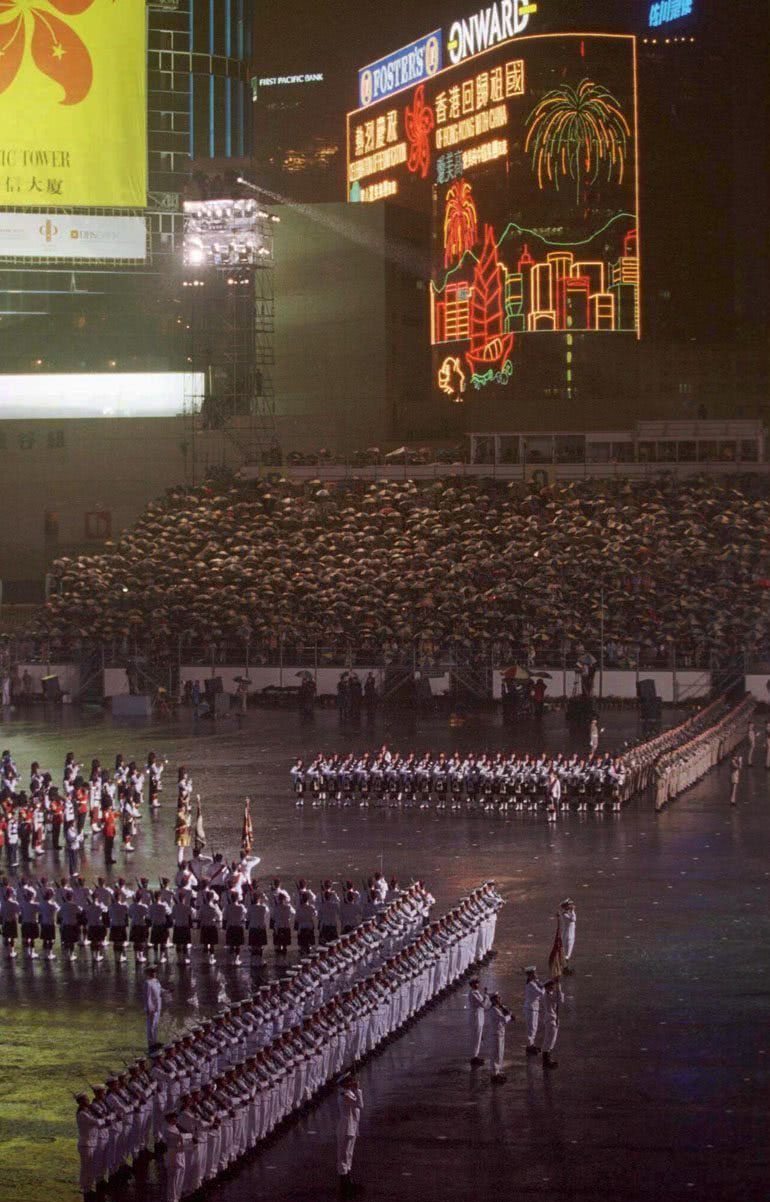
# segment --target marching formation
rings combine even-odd
[[[165,763],[151,750],[143,763],[116,754],[112,772],[102,766],[99,758],[92,758],[89,770],[77,761],[73,751],[66,752],[61,786],[55,783],[52,773],[35,761],[30,766],[28,787],[24,789],[21,775],[8,748],[0,756],[0,850],[5,846],[9,871],[14,871],[21,863],[32,864],[48,849],[67,852],[71,873],[76,869],[88,826],[92,840],[102,837],[105,865],[115,864],[114,850],[119,833],[124,853],[133,853],[145,798],[153,811],[159,807]],[[186,770],[179,769],[179,788],[187,788]]]
[[[659,758],[655,770],[655,807],[659,810],[699,780],[744,741],[748,740],[748,763],[752,764],[756,737],[752,716],[755,706],[753,700],[747,697],[732,709],[722,715],[714,725],[695,733],[686,741]],[[731,804],[736,804],[738,786],[742,765],[742,756],[736,756],[731,760]],[[766,751],[766,766],[770,761],[770,750]],[[770,737],[766,746],[770,748]]]
[[[25,957],[38,960],[38,942],[45,960],[54,960],[57,932],[63,954],[72,964],[89,951],[92,965],[103,963],[109,945],[117,967],[126,963],[130,947],[137,963],[167,964],[172,948],[180,967],[191,965],[193,948],[198,947],[203,961],[214,965],[221,941],[231,965],[238,967],[247,951],[253,964],[260,964],[271,939],[276,956],[285,958],[294,941],[303,953],[318,945],[327,945],[361,928],[367,930],[396,904],[407,907],[414,885],[404,894],[395,875],[388,880],[378,871],[357,887],[353,881],[322,880],[317,894],[303,877],[286,888],[278,877],[265,887],[250,877],[256,860],[250,857],[228,863],[220,852],[208,857],[199,851],[179,866],[173,880],[162,876],[154,890],[145,876],[136,880],[133,886],[122,876],[113,884],[100,875],[91,886],[79,874],[52,882],[45,878],[0,879],[0,910],[4,946],[9,960],[17,958],[16,944],[20,937]]]
[[[445,810],[545,810],[552,816],[560,810],[619,809],[628,795],[628,774],[622,757],[593,754],[587,756],[492,754],[425,754],[391,752],[385,745],[377,753],[318,755],[308,766],[299,758],[290,771],[297,806],[303,805],[307,797],[312,806],[337,805],[379,806]]]
[[[429,919],[432,897],[420,886],[411,886],[369,928],[303,959],[285,980],[261,987],[249,1001],[238,1003],[160,1049],[151,1062],[141,1058],[121,1073],[77,1096],[78,1145],[81,1159],[81,1188],[88,1199],[101,1184],[129,1171],[151,1153],[165,1149],[168,1201],[175,1202],[196,1192],[243,1157],[258,1150],[279,1125],[311,1103],[348,1065],[365,1060],[491,952],[501,900],[492,881],[484,884],[436,922]],[[353,1193],[350,1171],[357,1124],[347,1120],[362,1105],[355,1077],[348,1077],[342,1087],[337,1166],[343,1195]]]

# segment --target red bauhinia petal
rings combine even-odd
[[[16,19],[4,24],[0,25],[0,92],[5,91],[14,80],[21,64],[23,56],[25,42],[24,19],[20,14]],[[2,11],[2,0],[0,0],[0,11]]]
[[[94,0],[48,0],[51,6],[60,12],[66,15],[77,15],[87,10],[94,2]]]
[[[89,92],[93,76],[91,59],[86,47],[77,34],[66,24],[51,13],[34,7],[32,11],[34,24],[31,46],[33,60],[42,72],[61,85],[64,91],[63,105],[73,105],[81,102]]]

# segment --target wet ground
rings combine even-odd
[[[66,750],[111,764],[116,751],[139,758],[151,748],[169,757],[168,784],[158,819],[146,819],[130,866],[120,851],[112,876],[170,873],[173,866],[173,776],[184,761],[203,797],[209,850],[236,851],[245,792],[252,796],[256,851],[265,877],[367,876],[382,864],[386,872],[426,878],[442,909],[473,883],[494,876],[508,902],[498,922],[497,957],[482,974],[513,1008],[519,1020],[508,1029],[508,1084],[493,1089],[485,1070],[469,1071],[463,989],[446,999],[366,1067],[363,1076],[366,1109],[356,1154],[356,1173],[376,1202],[453,1202],[470,1198],[507,1199],[525,1191],[543,1198],[596,1202],[691,1198],[751,1202],[768,1197],[768,1075],[770,775],[761,766],[745,771],[736,810],[729,809],[727,773],[723,767],[657,817],[649,800],[633,801],[621,815],[569,815],[550,829],[541,816],[457,816],[416,811],[296,810],[288,788],[287,769],[295,754],[389,744],[404,749],[568,748],[585,742],[585,732],[567,730],[559,714],[511,733],[486,717],[454,731],[438,719],[341,732],[334,714],[319,714],[310,728],[292,714],[256,711],[239,730],[232,720],[194,725],[191,719],[156,728],[71,712],[33,718],[5,714],[0,736],[25,774],[32,758],[59,775]],[[77,1164],[71,1094],[142,1049],[143,1025],[134,966],[0,962],[0,1202],[74,1200]],[[327,1100],[208,1194],[218,1202],[326,1200],[336,1196],[333,1100]],[[578,905],[576,975],[567,979],[557,1071],[545,1076],[537,1059],[524,1057],[521,1018],[522,966],[535,961],[545,973],[556,903],[570,893]],[[161,1035],[251,989],[250,970],[202,966],[196,960],[186,976],[170,965],[162,982],[174,995]],[[614,748],[637,734],[634,714],[620,711],[606,715],[604,740]],[[155,1166],[146,1178],[122,1191],[126,1201],[163,1198]],[[49,853],[36,870],[53,876],[65,870]],[[98,846],[83,871],[92,876],[104,869]]]

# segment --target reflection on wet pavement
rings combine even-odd
[[[147,814],[130,864],[120,850],[112,876],[162,876],[173,869],[173,769],[184,761],[204,802],[209,849],[236,852],[244,794],[252,796],[256,852],[263,877],[365,877],[376,869],[427,879],[440,907],[486,876],[495,878],[508,902],[498,923],[497,957],[483,973],[518,1015],[508,1034],[508,1084],[493,1091],[484,1068],[474,1075],[467,1068],[464,990],[454,993],[368,1065],[363,1074],[366,1109],[356,1156],[356,1173],[377,1200],[506,1198],[527,1190],[546,1198],[756,1200],[766,1193],[768,937],[768,776],[760,766],[745,771],[738,811],[728,810],[726,770],[719,770],[657,818],[649,802],[635,801],[619,815],[570,814],[550,828],[541,814],[467,815],[348,809],[296,810],[287,775],[291,759],[319,751],[373,748],[386,740],[403,750],[583,749],[586,731],[567,731],[559,716],[549,716],[541,730],[523,725],[512,734],[490,720],[469,721],[458,731],[432,720],[341,732],[335,714],[321,713],[309,727],[291,713],[252,713],[239,731],[232,721],[171,724],[155,729],[67,712],[49,723],[6,714],[1,737],[25,775],[33,758],[59,778],[66,750],[111,763],[117,750],[140,759],[151,749],[170,758],[162,809],[154,819]],[[0,1022],[4,1038],[0,1089],[0,1202],[75,1199],[76,1157],[71,1094],[142,1049],[143,1025],[134,964],[116,967],[110,957],[102,964],[0,962]],[[268,1197],[274,1202],[335,1197],[333,1099],[327,1099],[208,1194],[220,1202]],[[576,975],[566,980],[558,1069],[550,1076],[523,1054],[521,966],[534,961],[545,972],[555,905],[569,893],[578,903]],[[272,952],[261,971],[198,962],[188,970],[163,967],[163,986],[173,991],[162,1035],[241,996],[274,972]],[[618,710],[604,719],[608,747],[636,736],[635,715]],[[153,1164],[146,1177],[120,1191],[125,1200],[161,1199],[163,1185]],[[86,877],[104,872],[99,846],[87,848]],[[61,875],[66,866],[46,854],[37,874]]]

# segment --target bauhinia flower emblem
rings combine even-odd
[[[435,117],[432,107],[425,103],[425,87],[421,83],[414,92],[413,105],[405,107],[405,128],[409,145],[407,165],[410,172],[419,174],[424,180],[427,176],[431,159],[430,142],[430,134],[435,125]]]
[[[89,9],[95,0],[0,0],[0,95],[12,85],[21,67],[27,47],[36,67],[63,88],[64,95],[60,103],[64,105],[77,105],[88,95],[93,81],[93,65],[87,47],[69,23],[61,18],[76,16]]]

